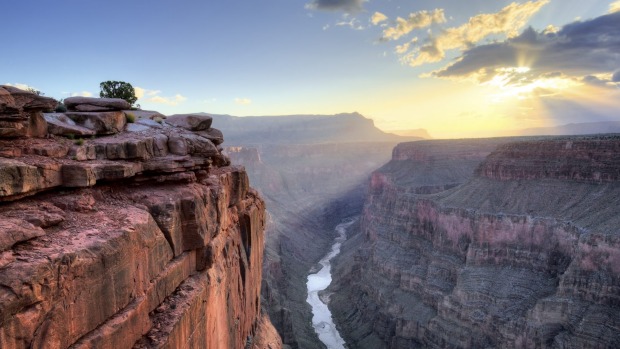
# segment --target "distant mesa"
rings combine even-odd
[[[424,139],[432,139],[433,137],[429,134],[427,130],[422,128],[417,129],[397,130],[389,130],[388,132],[401,136],[410,137],[416,137]]]
[[[369,142],[402,142],[422,139],[418,136],[402,136],[384,132],[375,126],[373,120],[369,119],[358,113],[344,113],[333,115],[297,115],[275,116],[257,116],[239,117],[228,115],[218,115],[201,113],[197,114],[211,115],[214,121],[227,137],[227,144],[231,145],[248,144],[309,144],[332,143]]]
[[[620,121],[599,121],[601,122],[573,123],[550,127],[529,128],[520,130],[505,132],[505,135],[517,135],[521,136],[542,135],[586,135],[610,133],[620,133]]]

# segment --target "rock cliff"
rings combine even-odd
[[[620,184],[618,180],[620,136],[606,136],[490,140],[497,149],[484,159],[490,147],[474,145],[478,140],[418,142],[397,147],[390,163],[373,174],[368,195],[360,222],[335,263],[335,274],[330,305],[341,331],[352,348],[614,348],[620,346],[620,217]]]
[[[0,133],[6,138],[0,138],[0,348],[279,348],[281,343],[269,320],[261,314],[260,297],[264,238],[265,210],[263,200],[250,186],[244,167],[230,166],[229,159],[220,152],[221,133],[211,127],[211,118],[200,115],[184,115],[161,120],[161,114],[136,111],[121,111],[122,102],[93,99],[68,100],[69,113],[41,115],[41,111],[50,109],[49,99],[4,87],[0,91],[0,120],[17,119],[2,125],[17,131]],[[21,130],[32,124],[45,126],[37,133]]]

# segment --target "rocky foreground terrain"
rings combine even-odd
[[[42,114],[56,106],[54,100],[6,86],[0,86],[0,348],[280,348],[281,343],[268,318],[261,314],[260,297],[265,219],[264,201],[249,185],[245,169],[233,166],[221,151],[222,133],[211,127],[212,118],[200,115],[178,115],[165,119],[159,113],[127,110],[130,106],[121,100],[86,98],[69,98],[65,100],[70,112],[59,114]]]
[[[603,135],[561,138],[465,140],[459,141],[426,141],[401,144],[396,148],[391,162],[373,174],[361,219],[336,261],[330,306],[343,336],[353,348],[619,348],[620,342],[620,135]]]

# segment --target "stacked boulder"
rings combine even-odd
[[[211,127],[212,117],[201,114],[178,114],[168,118],[156,112],[129,109],[130,104],[121,99],[75,97],[64,99],[69,111],[65,113],[53,113],[41,114],[41,110],[56,107],[47,98],[15,89],[5,90],[0,95],[3,102],[0,106],[0,115],[7,115],[27,125],[6,129],[4,119],[0,119],[0,178],[7,179],[0,183],[0,202],[13,200],[55,187],[92,187],[99,181],[127,180],[142,181],[152,179],[159,181],[194,181],[211,167],[228,166],[230,161],[219,146],[223,141],[222,132]],[[40,139],[26,137],[10,141],[1,139],[2,137],[46,135],[49,130],[51,137]],[[39,124],[30,120],[41,121],[46,129],[35,132],[36,128],[26,126]],[[25,119],[24,113],[28,113],[30,119]]]
[[[0,137],[43,137],[47,135],[47,125],[42,112],[52,110],[56,107],[57,101],[51,98],[43,97],[33,93],[11,86],[0,85]]]
[[[131,108],[130,104],[123,99],[109,98],[70,97],[65,99],[64,102],[67,107],[68,112],[61,114],[56,113],[44,115],[49,125],[49,131],[53,134],[66,136],[70,135],[79,136],[109,135],[118,133],[123,131],[126,124],[126,116],[123,111]]]

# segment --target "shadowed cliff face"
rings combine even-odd
[[[0,348],[278,348],[281,344],[268,319],[261,315],[260,298],[265,218],[264,202],[249,185],[247,174],[242,167],[229,166],[229,161],[208,137],[212,131],[210,118],[178,116],[163,124],[138,119],[135,125],[126,125],[123,111],[81,112],[80,117],[91,121],[80,126],[65,116],[54,115],[56,126],[42,130],[57,133],[80,131],[94,135],[78,141],[52,135],[38,139],[21,137],[32,133],[19,131],[32,115],[46,123],[30,103],[23,122],[7,124],[19,132],[10,139],[0,138]],[[14,114],[20,104],[3,96]],[[20,93],[20,101],[41,98]],[[111,118],[119,129],[112,131],[107,127]]]
[[[263,286],[263,304],[269,312],[272,321],[282,336],[284,342],[294,348],[323,348],[311,325],[311,310],[307,302],[306,278],[310,269],[325,253],[334,239],[334,227],[345,217],[360,214],[370,172],[388,162],[394,143],[363,143],[346,143],[269,145],[265,144],[248,147],[230,147],[226,149],[233,163],[244,164],[254,185],[265,199],[268,213]]]
[[[477,161],[472,157],[470,180],[449,169],[464,166],[463,156],[455,156],[449,142],[424,142],[431,150],[411,144],[409,153],[396,149],[394,160],[373,174],[361,221],[355,235],[343,246],[343,253],[336,261],[331,307],[344,336],[354,348],[407,348],[416,347],[453,348],[492,347],[538,348],[553,347],[578,348],[607,348],[620,346],[620,239],[617,233],[620,185],[617,180],[620,137],[614,136],[527,140],[501,145],[484,160],[482,150]],[[429,154],[435,154],[435,161],[429,161]],[[411,175],[404,175],[406,167]]]

